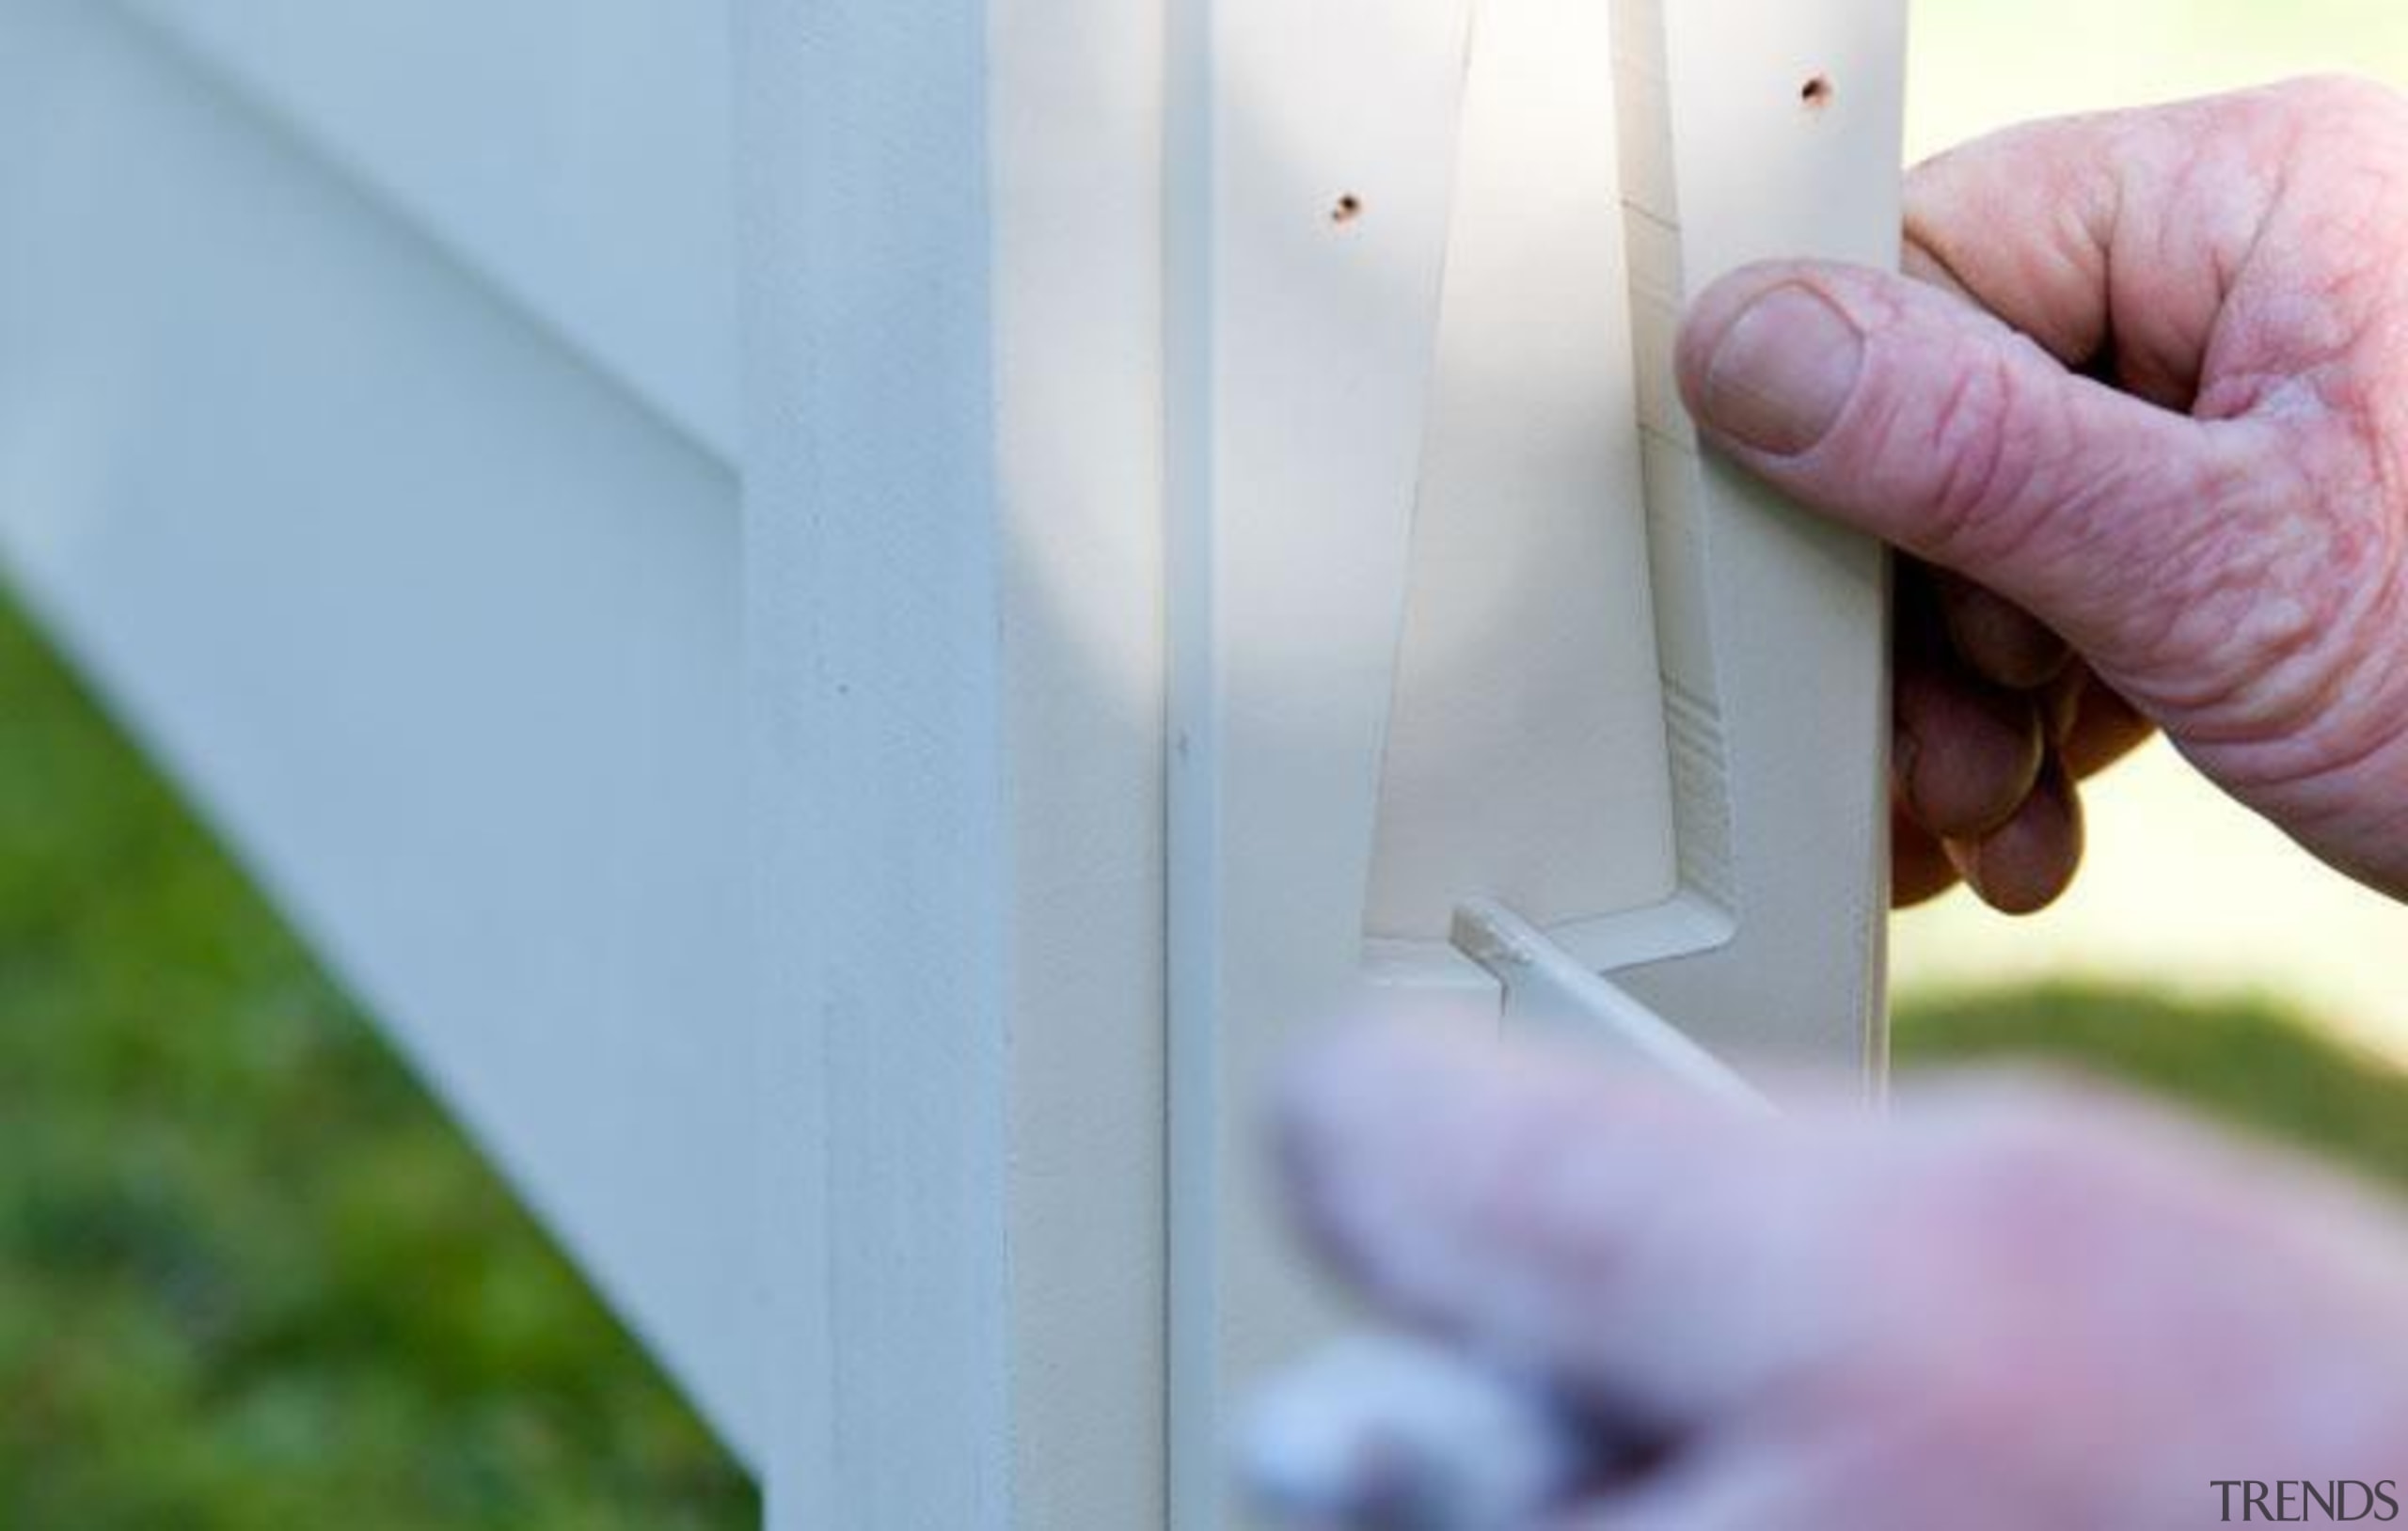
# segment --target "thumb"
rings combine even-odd
[[[2219,593],[2216,548],[2245,549],[2253,516],[2275,513],[2268,485],[2288,471],[2277,429],[2265,419],[2204,422],[2162,409],[2069,371],[2036,343],[1956,296],[1896,276],[1830,263],[1776,263],[1748,268],[1713,286],[1691,308],[1677,356],[1683,393],[1706,440],[1807,505],[1991,588],[2031,610],[2121,680],[2202,682],[2196,667],[2215,655],[2168,655],[2164,637],[2189,625],[2200,597]],[[2191,671],[2178,677],[2150,674],[2171,661]]]

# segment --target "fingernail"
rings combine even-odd
[[[1863,367],[1864,337],[1847,316],[1814,290],[1793,282],[1778,285],[1756,298],[1733,320],[1711,350],[1699,405],[1705,423],[1742,445],[1775,456],[1794,456],[1812,449],[1829,434],[1855,392]]]

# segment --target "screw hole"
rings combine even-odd
[[[1799,93],[1802,103],[1811,110],[1819,110],[1829,105],[1834,97],[1835,88],[1828,76],[1817,75],[1806,81]]]
[[[1361,199],[1354,194],[1348,194],[1339,197],[1330,214],[1330,220],[1333,224],[1343,225],[1354,222],[1363,214],[1363,205]]]

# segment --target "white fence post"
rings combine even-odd
[[[1160,1520],[1163,1475],[1163,812],[1159,18],[1124,2],[766,0],[738,7],[751,395],[747,555],[767,973],[762,1012],[770,1271],[784,1315],[768,1343],[783,1414],[768,1485],[780,1526],[1136,1526]]]

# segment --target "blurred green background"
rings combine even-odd
[[[28,1531],[483,1528],[545,1531],[750,1526],[757,1514],[750,1486],[453,1129],[12,609],[0,599],[0,1529]],[[2083,1063],[2408,1181],[2408,1084],[2383,1057],[2408,1055],[2408,993],[2374,955],[2408,950],[2408,917],[2319,869],[2198,785],[2162,752],[2128,770],[2099,797],[2093,868],[2075,900],[2041,923],[2014,927],[1956,900],[1900,923],[1900,1055],[1909,1065],[2034,1054]],[[1916,8],[1912,141],[1919,152],[2019,117],[2178,95],[2323,67],[2400,75],[2408,63],[2408,6],[2379,0],[1927,0]]]

